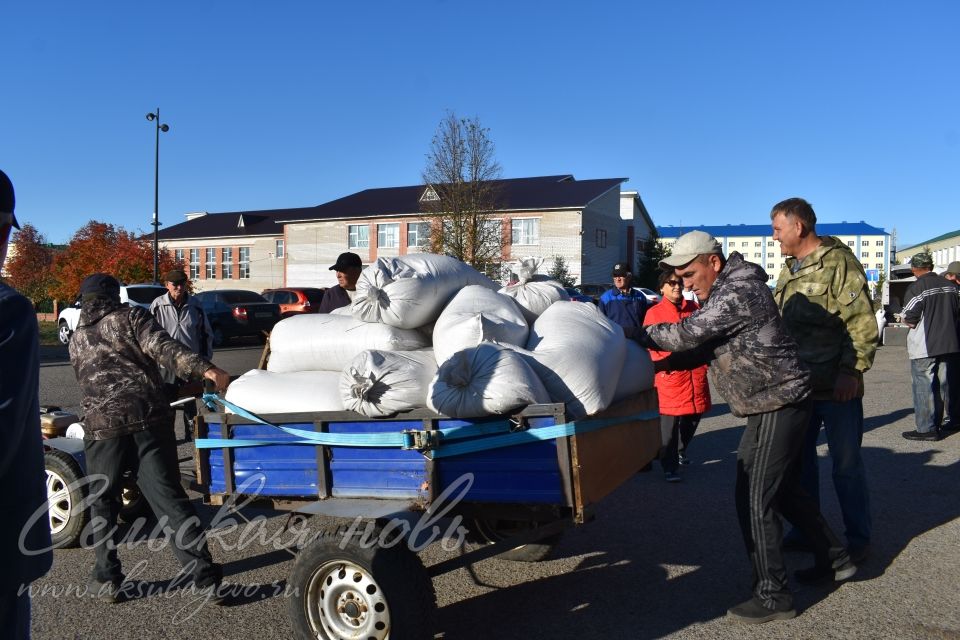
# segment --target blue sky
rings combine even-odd
[[[63,242],[91,218],[148,232],[153,210],[154,128],[143,116],[157,107],[172,130],[160,137],[160,220],[170,226],[190,211],[228,211],[315,205],[365,188],[417,184],[435,127],[448,109],[488,125],[506,178],[571,172],[578,178],[628,177],[658,224],[765,223],[772,203],[797,194],[811,200],[822,222],[863,221],[897,232],[900,247],[960,228],[960,3],[950,1],[872,2],[457,2],[414,2],[6,2],[0,10],[4,92],[0,104],[0,163],[18,189],[18,217],[37,226],[52,242]]]

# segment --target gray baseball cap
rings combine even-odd
[[[671,255],[661,260],[659,264],[661,269],[681,267],[696,259],[699,255],[710,254],[722,255],[722,246],[711,234],[698,230],[694,230],[680,236],[673,247]]]

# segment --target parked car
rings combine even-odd
[[[121,303],[127,303],[134,306],[139,306],[148,309],[155,298],[168,292],[164,286],[152,284],[132,284],[120,286],[120,297]],[[79,319],[81,308],[81,300],[79,295],[74,303],[61,311],[58,316],[58,337],[60,342],[65,345],[69,343],[70,338],[76,329]]]
[[[583,294],[580,290],[575,287],[565,287],[565,290],[570,297],[570,299],[574,301],[585,302],[595,302],[594,299],[589,296]]]
[[[641,287],[636,287],[633,289],[640,291],[646,298],[649,304],[652,305],[657,303],[661,300],[662,296],[650,289]]]
[[[263,297],[269,302],[277,303],[280,308],[281,316],[285,318],[297,314],[318,312],[326,288],[314,288],[304,287],[302,288],[287,288],[267,289],[262,292]]]
[[[591,284],[582,284],[576,285],[576,288],[580,290],[585,296],[589,296],[593,301],[594,303],[598,303],[601,295],[613,285],[609,284]]]
[[[211,324],[214,346],[219,346],[233,337],[256,336],[265,341],[264,332],[269,332],[281,318],[279,304],[269,302],[261,295],[253,291],[221,289],[201,292],[193,295],[201,304]]]

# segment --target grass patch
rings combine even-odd
[[[41,346],[61,346],[58,336],[57,323],[52,321],[39,321],[39,341]]]

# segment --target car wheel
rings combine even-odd
[[[87,494],[87,486],[78,482],[82,479],[83,474],[77,462],[68,454],[62,451],[51,449],[44,453],[49,521],[53,548],[73,547],[77,545],[88,518],[88,511],[82,508]]]
[[[62,345],[67,345],[72,334],[66,321],[60,320],[58,327],[58,338]]]

